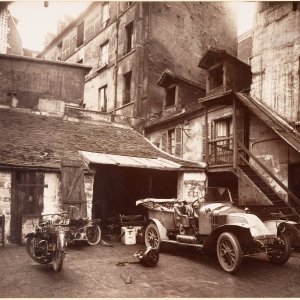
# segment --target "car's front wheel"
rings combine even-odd
[[[281,239],[282,244],[280,249],[276,252],[273,254],[268,256],[268,257],[270,260],[272,262],[276,264],[281,265],[287,262],[290,257],[292,250],[291,246],[291,242],[288,236],[284,234],[282,234]]]
[[[152,247],[153,249],[157,249],[159,250],[161,243],[161,241],[159,231],[156,225],[152,223],[150,223],[147,227],[145,231],[145,243],[146,247]]]
[[[240,268],[242,261],[242,252],[240,244],[238,240],[234,234],[229,232],[223,232],[219,237],[217,243],[217,254],[219,263],[223,270],[231,274],[236,273]]]

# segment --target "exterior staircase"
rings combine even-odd
[[[262,220],[279,219],[296,222],[297,224],[293,226],[295,230],[293,245],[300,248],[300,199],[295,196],[266,166],[260,161],[243,145],[239,142],[237,142],[238,149],[237,154],[237,176],[239,176],[239,172],[241,172],[248,177],[248,178],[257,188],[273,205],[263,205],[265,206],[257,205],[247,205],[252,213],[257,215]],[[278,194],[275,190],[262,175],[263,172],[281,187],[286,192],[289,197],[288,203],[280,194]],[[259,173],[253,165],[249,163],[250,158],[253,164],[254,162],[261,170]]]
[[[298,222],[300,223],[300,215],[297,211],[292,205],[288,203],[279,196],[262,177],[259,173],[248,165],[238,165],[241,170],[252,182],[266,197],[273,205],[263,207],[259,206],[255,207],[255,206],[251,207],[252,210],[256,212],[256,214],[261,214],[263,218],[272,216],[276,218],[276,217],[281,219]]]

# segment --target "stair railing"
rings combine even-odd
[[[266,172],[268,176],[269,176],[285,191],[296,204],[300,206],[300,199],[281,182],[265,165],[260,161],[243,145],[238,141],[237,140],[238,152],[237,150],[239,159],[240,158],[248,165],[252,168],[253,168],[247,160],[243,155],[241,155],[239,151],[240,149],[246,153],[254,162]]]

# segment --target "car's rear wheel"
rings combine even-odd
[[[290,257],[292,250],[291,246],[291,242],[288,236],[284,234],[282,234],[281,238],[282,244],[281,249],[280,249],[275,253],[267,257],[271,260],[270,261],[276,264],[281,265],[287,262]]]
[[[229,232],[223,232],[219,237],[217,243],[217,254],[219,263],[223,270],[231,274],[236,273],[240,268],[242,261],[242,252],[240,244],[238,240],[234,234]]]
[[[158,229],[156,225],[152,223],[150,223],[147,227],[145,231],[145,243],[146,247],[150,247],[154,249],[158,249],[159,250],[161,243],[160,235]]]

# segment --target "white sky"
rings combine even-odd
[[[44,39],[47,32],[51,32],[56,34],[57,26],[57,19],[64,19],[64,15],[69,15],[76,18],[87,6],[90,2],[83,1],[77,2],[67,1],[49,1],[48,7],[44,7],[44,1],[38,0],[40,1],[18,1],[8,5],[12,15],[19,20],[18,29],[23,43],[23,47],[28,49],[41,51],[44,47]],[[237,18],[238,26],[238,35],[246,31],[251,28],[253,21],[255,5],[255,2],[228,2],[233,8],[236,13],[233,17]]]

